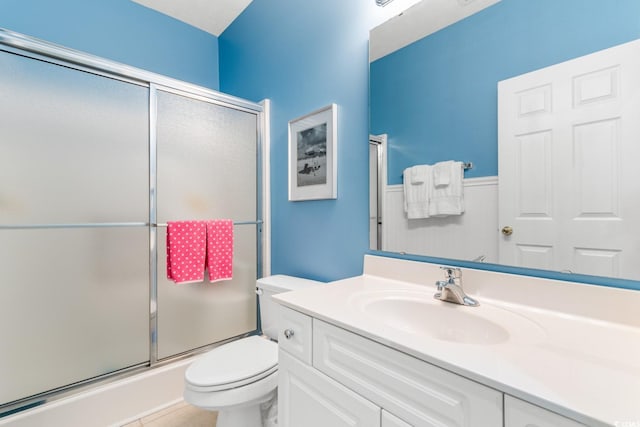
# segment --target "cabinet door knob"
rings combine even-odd
[[[501,231],[503,235],[508,236],[512,235],[513,233],[513,228],[510,226],[504,226]]]
[[[289,339],[294,336],[294,331],[291,329],[287,329],[284,331],[284,335],[286,339]]]

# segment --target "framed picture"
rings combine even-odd
[[[288,135],[289,175],[289,201],[295,201],[326,199],[337,199],[337,107],[335,103],[326,107],[290,121]]]

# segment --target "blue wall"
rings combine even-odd
[[[219,89],[218,42],[217,37],[128,0],[3,0],[1,4],[0,27],[122,63],[213,89]]]
[[[636,0],[502,0],[502,2],[374,62],[371,68],[372,93],[371,100],[372,134],[389,134],[388,165],[388,184],[400,184],[403,169],[412,165],[454,159],[474,162],[474,168],[465,173],[466,177],[497,175],[497,82],[524,73],[632,40],[640,38],[640,1]]]
[[[297,275],[322,280],[330,280],[361,274],[363,257],[368,245],[368,35],[376,12],[374,0],[327,0],[323,1],[275,0],[255,0],[220,37],[221,88],[223,92],[257,101],[269,97],[272,101],[271,135],[272,201],[272,273]],[[338,200],[288,202],[287,149],[288,121],[330,104],[338,104]]]
[[[256,101],[269,97],[272,101],[271,133],[272,197],[272,272],[328,280],[361,274],[363,256],[368,245],[368,140],[367,99],[368,68],[367,51],[368,31],[381,21],[380,10],[370,0],[255,0],[220,37],[221,91]],[[425,114],[419,116],[422,128],[439,127],[441,133],[454,130],[466,153],[473,149],[473,155],[461,157],[478,163],[477,175],[496,175],[496,82],[502,79],[629,40],[640,36],[640,2],[636,0],[616,0],[614,9],[606,0],[504,0],[500,4],[462,23],[460,31],[449,27],[433,37],[440,42],[437,61],[418,60],[429,67],[440,62],[463,67],[457,75],[449,76],[450,69],[434,71],[444,89],[437,92],[446,99],[434,102]],[[289,202],[287,194],[287,121],[332,103],[339,104],[339,135],[338,200]],[[462,106],[451,102],[463,98],[473,113],[481,117],[470,122],[440,125],[437,119],[425,124],[431,113],[438,117],[441,108],[449,111]],[[637,288],[637,282],[575,277],[588,283]],[[498,266],[486,266],[494,270],[556,278],[552,273]],[[482,96],[488,92],[493,101],[482,101],[472,92],[477,78],[488,81],[480,91]],[[390,97],[398,96],[405,76],[394,76]],[[504,55],[511,67],[495,76],[498,61],[504,61]],[[540,36],[547,42],[534,49],[531,40]],[[473,18],[486,27],[478,32],[472,31]],[[624,7],[626,11],[621,17],[617,7]],[[550,18],[554,20],[552,25],[541,23]],[[450,44],[451,49],[442,49],[442,43]],[[515,10],[517,18],[506,18]],[[443,261],[421,257],[425,261]],[[485,147],[489,140],[492,148]]]
[[[368,31],[381,21],[383,8],[376,7],[373,0],[255,0],[219,39],[213,36],[127,0],[3,0],[0,27],[15,31],[141,68],[257,101],[267,98],[272,99],[272,229],[273,273],[295,274],[328,281],[361,273],[363,255],[368,246]],[[447,42],[459,45],[472,53],[491,41],[525,37],[536,29],[541,19],[551,17],[557,20],[556,32],[568,24],[576,27],[569,35],[548,37],[552,42],[533,52],[534,63],[528,64],[532,46],[510,52],[516,65],[507,77],[523,72],[518,67],[538,67],[640,36],[639,0],[615,0],[615,5],[629,8],[626,16],[617,16],[613,8],[592,13],[588,21],[577,22],[575,13],[593,9],[589,4],[602,5],[605,0],[535,0],[504,0],[494,8],[469,19],[486,20],[491,27],[486,34],[462,33]],[[291,202],[287,201],[287,121],[333,102],[339,105],[338,164],[338,200]],[[481,127],[456,125],[454,129],[470,127],[469,136],[461,137],[465,141],[495,141],[495,135]],[[511,22],[510,31],[496,33],[506,19],[505,14],[513,7],[519,8],[522,18]],[[597,46],[603,33],[612,21],[620,31],[603,46]],[[459,79],[454,96],[460,97],[470,90],[470,82]],[[574,5],[563,13],[538,13],[542,9],[558,7],[558,3]],[[481,62],[498,61],[501,56],[496,50],[485,53]],[[476,113],[487,108],[495,115],[495,103],[488,108],[484,103],[474,106]],[[478,164],[477,174],[488,175],[496,173],[466,157]],[[464,60],[452,51],[445,58],[454,63]],[[218,41],[220,45],[220,79],[218,75]],[[583,52],[567,51],[584,45]],[[500,78],[492,77],[491,91]],[[512,49],[524,45],[513,42]],[[441,31],[442,38],[452,29]],[[496,123],[494,118],[481,121]],[[557,53],[548,56],[548,49]]]

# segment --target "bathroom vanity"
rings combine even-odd
[[[640,292],[467,269],[463,269],[463,290],[480,302],[480,307],[468,307],[435,300],[435,283],[444,276],[438,265],[366,255],[364,274],[320,287],[274,296],[282,306],[279,339],[279,424],[286,427],[353,426],[377,427],[440,426],[522,427],[529,426],[640,426],[640,341]]]

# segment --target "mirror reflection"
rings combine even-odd
[[[640,280],[640,243],[640,170],[632,162],[639,157],[640,126],[635,123],[640,115],[640,44],[635,42],[640,36],[640,2],[631,0],[424,0],[370,32],[370,134],[378,149],[370,150],[371,168],[380,184],[371,205],[372,249],[610,277]],[[414,190],[402,177],[416,165],[433,165],[450,160],[473,163],[473,167],[463,172],[464,213],[457,215],[432,216],[408,219],[404,193]]]

